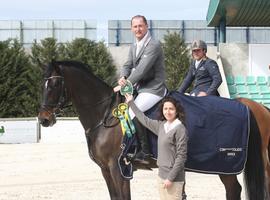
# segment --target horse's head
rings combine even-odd
[[[44,72],[43,91],[41,107],[38,116],[39,121],[42,126],[46,127],[51,126],[56,123],[56,116],[60,111],[63,107],[67,101],[67,96],[64,82],[64,78],[61,71],[61,67],[54,63],[52,63],[44,67]]]

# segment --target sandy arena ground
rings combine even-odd
[[[105,182],[102,177],[99,167],[88,157],[87,148],[82,130],[78,131],[71,130],[67,133],[59,132],[56,128],[42,128],[42,138],[40,143],[32,144],[0,144],[0,200],[108,200],[109,196]],[[225,199],[225,194],[223,186],[217,175],[206,175],[194,173],[187,173],[187,183],[186,190],[188,195],[188,199],[201,200],[220,200]],[[158,193],[156,187],[156,178],[157,170],[149,171],[140,170],[134,173],[134,177],[131,183],[132,199],[139,200],[158,200]],[[242,176],[238,178],[242,183]],[[243,194],[242,199],[245,199]]]

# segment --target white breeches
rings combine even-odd
[[[149,109],[162,99],[163,97],[158,96],[150,93],[139,93],[134,102],[139,109],[143,112],[147,111]],[[129,114],[132,120],[135,116],[135,115],[131,109],[129,107]]]

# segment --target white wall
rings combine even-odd
[[[0,127],[1,131],[0,136],[0,143],[10,144],[19,143],[34,143],[38,142],[40,137],[40,133],[39,124],[37,118],[15,118],[5,119],[1,118],[0,121]]]
[[[68,117],[70,118],[57,118],[57,122],[51,127],[42,127],[38,122],[37,118],[7,118],[9,119],[0,118],[0,144],[32,143],[42,142],[43,143],[69,143],[80,142],[85,143],[86,141],[85,136],[85,132],[78,118],[74,118]]]
[[[270,62],[270,44],[250,44],[249,47],[249,75],[258,76],[270,76],[270,68],[269,70]]]
[[[244,75],[242,76],[252,75],[256,76],[260,75],[265,76],[269,76],[270,74],[269,66],[270,62],[270,58],[269,54],[270,50],[270,44],[255,44],[233,43],[219,43],[219,51],[225,74],[226,75]],[[121,46],[119,47],[108,47],[113,59],[115,64],[119,70],[120,68],[125,62],[128,56],[129,46]],[[207,56],[217,61],[217,47],[213,46],[209,46]]]
[[[57,118],[56,124],[55,124],[51,127],[42,127],[41,125],[41,138],[40,142],[45,143],[69,143],[80,142],[85,143],[86,141],[85,136],[85,132],[80,122],[77,118]]]

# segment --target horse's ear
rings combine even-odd
[[[41,59],[37,58],[36,61],[39,67],[44,71],[45,71],[45,70],[47,67],[48,66],[44,64],[39,60]]]
[[[51,62],[52,65],[57,73],[61,74],[62,68],[61,70],[61,65],[58,64],[56,60],[52,59]]]

